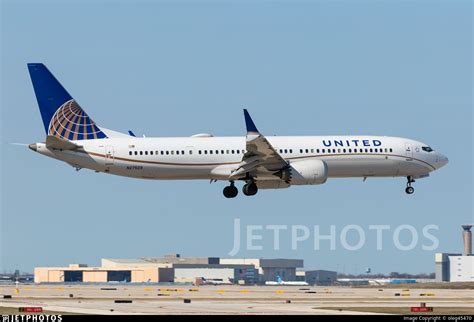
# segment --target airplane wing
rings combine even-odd
[[[81,146],[55,136],[47,136],[46,141],[46,145],[49,149],[50,148],[62,150],[74,150],[80,148]]]
[[[288,162],[283,159],[275,149],[261,133],[257,129],[247,110],[244,108],[244,113],[247,130],[246,141],[246,151],[241,162],[235,171],[233,171],[229,179],[236,179],[245,177],[248,172],[250,177],[255,178],[259,176],[273,176],[277,172],[287,166]]]

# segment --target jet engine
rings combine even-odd
[[[291,161],[291,163],[284,169],[278,172],[277,175],[283,180],[292,185],[313,185],[322,184],[326,182],[328,174],[328,170],[326,162],[316,159],[307,159],[305,160]]]

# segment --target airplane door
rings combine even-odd
[[[114,163],[114,150],[112,146],[105,146],[105,165],[108,166],[113,165]]]
[[[412,158],[413,156],[413,148],[411,144],[409,143],[405,143],[405,154],[407,158]]]

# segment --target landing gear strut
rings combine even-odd
[[[414,188],[412,187],[412,183],[415,182],[415,181],[412,176],[408,176],[407,179],[407,186],[405,190],[406,193],[409,194],[413,194],[414,192]]]
[[[249,182],[243,186],[242,190],[245,195],[248,196],[252,196],[256,194],[258,192],[258,188],[255,182],[251,181]]]
[[[234,182],[235,181],[230,181],[230,185],[225,187],[223,190],[223,193],[226,198],[235,198],[238,194],[238,189],[235,187]]]

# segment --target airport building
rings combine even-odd
[[[303,267],[303,260],[297,259],[224,259],[216,257],[182,257],[178,254],[173,254],[162,257],[150,257],[138,259],[101,259],[101,267],[90,267],[84,264],[72,264],[67,267],[37,267],[34,271],[35,283],[55,283],[70,282],[99,283],[114,282],[151,283],[205,283],[209,281],[216,283],[262,284],[268,281],[276,281],[278,276],[287,281],[297,281],[296,269]]]
[[[337,280],[337,272],[333,271],[323,270],[312,270],[310,271],[306,271],[305,274],[305,279],[304,279],[308,284],[313,285],[330,285],[334,284]]]
[[[156,283],[161,282],[174,282],[174,269],[170,267],[151,266],[147,264],[140,265],[136,263],[130,266],[121,264],[113,266],[90,267],[84,264],[71,264],[67,267],[37,267],[34,271],[34,279],[35,283],[44,283],[81,282],[92,283],[115,282],[152,282]]]
[[[443,282],[441,281],[452,282],[474,282],[474,256],[472,256],[472,234],[471,229],[472,225],[463,225],[464,254],[439,253],[435,254],[435,267],[436,281]]]

